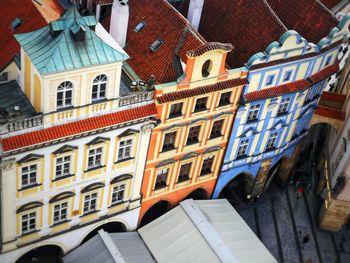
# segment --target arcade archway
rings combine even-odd
[[[19,258],[16,262],[17,263],[44,263],[48,262],[53,263],[61,263],[62,261],[63,252],[61,248],[59,246],[53,245],[45,245],[31,250]]]
[[[192,198],[194,200],[204,200],[209,198],[208,195],[208,193],[203,189],[201,188],[199,188],[193,191],[183,199],[190,199]]]
[[[99,230],[103,229],[105,232],[112,233],[122,232],[126,232],[127,230],[126,226],[123,223],[119,222],[109,222],[111,223],[107,223],[100,226],[91,231],[83,240],[81,244],[85,243],[87,241],[93,237],[97,234]]]
[[[159,202],[153,205],[144,215],[140,223],[140,227],[144,226],[151,222],[159,217],[164,214],[171,209],[171,205],[169,202],[165,201],[159,201]]]

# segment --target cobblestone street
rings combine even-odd
[[[275,190],[274,196],[262,198],[255,204],[248,206],[242,206],[238,208],[239,213],[250,227],[279,262],[292,263],[297,263],[302,262],[313,263],[317,262],[324,263],[345,263],[350,262],[350,228],[344,228],[339,232],[334,234],[330,232],[324,231],[318,228],[317,219],[322,200],[313,194],[306,192],[301,198],[297,199],[296,192],[294,186],[289,186],[283,190]]]

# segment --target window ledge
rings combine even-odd
[[[165,184],[154,188],[153,192],[154,191],[155,192],[159,190],[161,190],[169,186]]]
[[[247,119],[246,124],[251,124],[259,121],[259,120],[257,117],[256,119],[248,120]]]
[[[92,105],[106,102],[109,100],[107,98],[103,98],[101,99],[97,99],[93,100],[93,98],[91,102]]]
[[[277,115],[275,116],[280,117],[285,116],[289,114],[289,112],[287,111],[285,112],[277,113]]]
[[[129,157],[127,158],[122,159],[115,161],[117,162],[113,162],[116,164],[128,161],[135,159],[135,157]]]
[[[68,219],[58,222],[55,223],[50,226],[50,228],[53,227],[57,227],[55,226],[61,225],[65,223],[67,223],[71,221],[70,219]]]
[[[199,142],[199,140],[197,139],[195,140],[193,140],[187,141],[185,146],[188,146],[196,144],[200,143]]]
[[[99,169],[106,167],[105,165],[100,165],[102,166],[93,167],[89,168],[83,172],[85,173]]]
[[[224,136],[221,134],[215,134],[211,135],[209,139],[214,139]]]
[[[40,183],[37,183],[29,185],[23,187],[19,189],[18,190],[18,191],[22,191],[37,187],[43,185]]]
[[[269,152],[274,151],[278,148],[272,147],[270,148],[266,148],[265,152]]]
[[[200,177],[208,175],[214,173],[211,171],[204,171],[200,173]]]
[[[161,152],[162,153],[168,152],[174,150],[178,149],[174,147],[168,147],[164,148],[164,146]]]
[[[190,178],[183,180],[178,180],[176,183],[176,185],[180,185],[186,183],[190,181]]]
[[[59,176],[61,177],[56,177],[56,178],[51,181],[54,182],[65,179],[75,176],[75,174],[67,174],[69,175]]]
[[[19,236],[20,238],[31,234],[39,232],[41,230],[36,229],[31,231],[24,233],[23,232],[21,236]]]
[[[61,112],[70,110],[74,109],[74,106],[72,105],[64,107],[60,108],[57,108],[56,112]]]
[[[223,107],[233,104],[230,102],[222,102],[224,103],[218,103],[220,104],[216,107]]]
[[[125,204],[129,202],[128,200],[124,201],[125,200],[121,200],[121,201],[110,205],[108,208],[112,208],[122,204]]]
[[[204,111],[208,110],[208,108],[204,107],[203,108],[199,108],[195,109],[193,113],[203,112]]]
[[[241,156],[237,156],[235,160],[239,160],[244,159],[249,157],[246,155],[239,155]]]
[[[170,120],[182,117],[185,115],[181,113],[179,114],[177,114],[169,115],[168,120]]]
[[[80,216],[80,218],[93,214],[98,212],[101,210],[95,210],[93,211],[92,211],[85,213],[84,214]]]

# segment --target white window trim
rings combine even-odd
[[[38,211],[31,211],[21,214],[21,233],[23,234],[32,233],[30,232],[35,232],[37,229],[37,217]],[[24,217],[27,216],[28,216],[28,219],[25,220],[28,227],[28,229],[24,231],[23,229]],[[29,228],[30,224],[30,220],[33,219],[34,217],[34,226],[33,228]],[[30,217],[33,213],[34,215],[35,216],[30,218]]]
[[[112,188],[111,203],[111,205],[115,205],[121,203],[125,200],[125,196],[127,188],[127,184],[123,183],[125,184],[114,185]],[[122,192],[121,199],[116,199],[113,203],[113,197],[115,193],[117,197],[118,195],[119,197],[119,193]]]
[[[107,97],[108,81],[108,79],[107,75],[103,74],[99,74],[101,75],[96,76],[93,81],[92,85],[91,94],[91,100],[93,101],[97,101],[108,98]],[[95,98],[93,98],[93,93],[94,86],[97,86],[97,97]],[[104,91],[105,95],[103,96],[101,96],[101,85],[104,84],[105,84],[105,89]],[[101,77],[102,75],[102,79]]]
[[[243,156],[247,155],[248,148],[250,143],[250,139],[242,139],[239,144],[238,147],[237,153],[237,157]],[[244,149],[244,151],[241,151],[241,149]]]
[[[117,161],[122,160],[129,159],[133,157],[134,139],[132,138],[122,138],[118,143]],[[126,149],[129,148],[129,155],[126,155]],[[121,142],[122,143],[125,142],[125,145],[121,146]],[[120,153],[122,150],[122,157],[120,157]],[[131,141],[131,143],[127,144],[128,141]]]
[[[90,192],[84,195],[83,200],[83,204],[82,208],[83,210],[83,214],[87,214],[89,213],[96,212],[98,209],[98,205],[99,193],[98,191],[96,192]],[[91,209],[92,200],[95,200],[95,208],[93,209]],[[85,204],[88,204],[88,210],[85,211]],[[91,197],[94,195],[96,195],[96,197],[94,198]],[[87,201],[87,197],[89,196],[89,198]]]
[[[38,179],[40,168],[40,167],[39,163],[31,163],[26,165],[20,166],[20,178],[21,188],[23,188],[38,184]],[[35,182],[31,183],[30,182],[30,166],[34,166],[34,165],[36,166],[35,171]],[[23,172],[23,168],[27,168],[26,167],[28,168],[27,177],[29,183],[24,185],[23,182],[23,177],[24,173]]]
[[[54,175],[55,179],[59,179],[59,178],[67,176],[71,174],[72,172],[72,167],[73,155],[71,154],[65,154],[67,155],[56,156],[55,161],[55,171]],[[59,175],[58,177],[57,172],[57,166],[60,165],[61,165],[62,169],[62,173],[64,171],[64,166],[65,162],[64,159],[65,157],[69,157],[70,158],[69,163],[69,170],[68,174],[61,173],[63,174]],[[58,159],[59,159],[61,158],[63,159],[63,163],[62,164],[58,164]]]
[[[74,98],[73,89],[73,84],[71,81],[63,81],[58,85],[56,93],[56,105],[57,109],[61,109],[72,106],[73,104],[73,96]],[[69,105],[68,103],[66,104],[67,95],[65,94],[69,91],[71,91],[71,102]],[[61,93],[62,93],[62,104],[60,107],[58,104],[58,94]],[[63,84],[65,84],[67,82],[68,84],[64,86]],[[60,91],[60,86],[63,89],[61,90]]]
[[[88,151],[87,154],[87,170],[96,168],[101,167],[104,165],[104,155],[105,145],[99,145],[94,147],[90,147],[86,150]],[[100,161],[100,165],[96,165],[96,155],[97,157],[96,150],[100,148],[101,148],[101,152],[100,154],[101,156]],[[89,166],[90,152],[90,151],[94,151],[93,157],[93,161],[94,165],[93,166]]]
[[[68,216],[70,207],[69,202],[68,200],[64,201],[55,203],[52,204],[52,220],[53,224],[55,224],[67,221],[68,220]],[[56,206],[60,206],[59,215],[59,220],[57,221],[55,221],[55,208]],[[65,208],[66,210],[66,216],[63,220],[61,217],[62,217],[62,206],[63,204],[67,204]]]

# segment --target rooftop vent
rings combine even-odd
[[[143,21],[139,22],[136,26],[135,25],[134,32],[136,32],[136,33],[142,30],[146,25],[145,21]]]
[[[15,19],[11,21],[11,26],[14,30],[16,29],[21,25],[22,21],[20,18],[15,18]]]
[[[156,52],[161,46],[162,44],[163,46],[164,42],[161,38],[159,38],[153,42],[150,46],[150,49],[154,52]]]
[[[73,36],[74,40],[74,41],[78,42],[86,40],[85,39],[85,32],[86,32],[85,28],[81,25],[77,24],[79,23],[74,23],[73,26],[70,27],[70,30]]]

